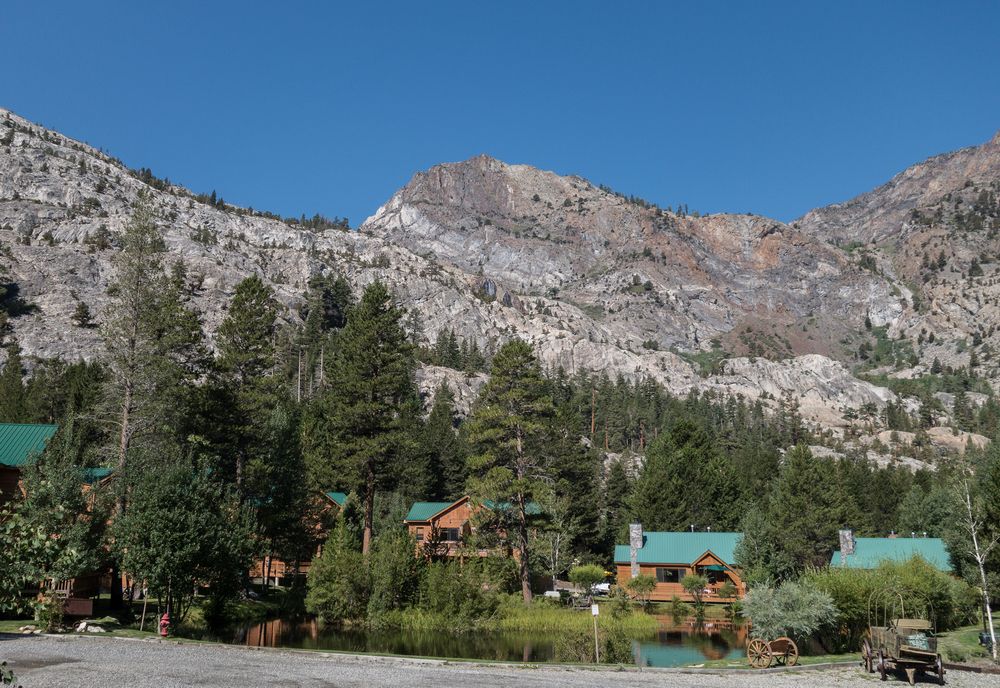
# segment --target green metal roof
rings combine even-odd
[[[936,568],[945,572],[951,572],[950,558],[943,540],[939,538],[870,538],[860,537],[855,539],[855,554],[846,556],[846,563],[843,559],[839,550],[834,552],[830,566],[845,566],[849,568],[874,569],[883,561],[905,561],[918,554]]]
[[[415,502],[411,507],[404,520],[407,521],[424,521],[428,520],[434,515],[456,502]]]
[[[96,483],[110,475],[114,470],[110,468],[85,468],[83,470],[84,484],[92,484]]]
[[[326,497],[335,503],[340,507],[343,508],[347,498],[346,494],[342,492],[334,492],[330,491],[325,493]]]
[[[685,532],[644,532],[643,546],[638,550],[638,563],[651,564],[692,564],[709,550],[725,564],[735,564],[735,549],[743,534],[735,532]],[[615,562],[626,564],[630,562],[630,545],[615,545]]]
[[[19,467],[33,462],[44,449],[48,440],[54,435],[57,429],[57,425],[13,424],[0,424],[0,464],[9,467]]]
[[[483,505],[487,508],[493,510],[498,509],[502,511],[506,511],[512,508],[512,504],[509,502],[505,502],[497,503],[491,500],[484,500]],[[540,515],[542,512],[540,505],[533,501],[529,501],[526,505],[525,511],[527,515],[532,516]]]
[[[405,521],[427,521],[433,516],[445,509],[466,498],[463,497],[452,502],[417,502],[412,505],[404,520]],[[511,504],[507,502],[500,503],[496,503],[491,500],[485,500],[482,505],[490,510],[497,509],[506,510],[510,508]],[[535,502],[529,502],[526,506],[526,511],[528,515],[538,515],[542,513],[540,506]]]

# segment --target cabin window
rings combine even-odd
[[[676,568],[656,567],[656,578],[658,583],[679,583],[684,578],[685,570]]]
[[[417,542],[420,542],[424,540],[423,528],[416,528],[415,531],[415,538]]]
[[[452,542],[456,542],[460,540],[460,528],[442,528],[441,531],[442,540]]]

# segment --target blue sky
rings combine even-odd
[[[664,205],[686,204],[694,211],[756,212],[789,221],[815,206],[848,199],[929,155],[983,142],[1000,127],[1000,2],[584,2],[186,2],[95,2],[10,2],[0,11],[0,105],[198,191],[217,190],[227,201],[287,214],[347,215],[356,226],[420,169],[486,152],[501,159],[579,175]]]

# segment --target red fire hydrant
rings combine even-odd
[[[170,621],[169,612],[165,612],[162,616],[159,623],[161,637],[167,637],[170,625]]]

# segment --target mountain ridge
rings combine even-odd
[[[150,192],[162,219],[169,261],[184,260],[192,299],[211,341],[236,282],[257,273],[273,285],[287,323],[298,322],[306,284],[314,275],[340,273],[358,290],[375,279],[384,280],[423,323],[425,340],[447,327],[484,348],[515,335],[532,342],[546,367],[632,378],[649,376],[679,395],[695,390],[757,398],[772,406],[780,395],[793,395],[808,418],[842,433],[851,427],[858,407],[896,403],[898,395],[852,376],[858,349],[871,338],[865,327],[881,328],[887,337],[914,337],[929,315],[919,309],[917,286],[891,253],[880,249],[864,255],[839,246],[823,227],[850,224],[829,205],[788,224],[757,215],[720,213],[702,216],[669,210],[596,186],[585,179],[503,162],[484,154],[417,173],[355,231],[297,225],[232,206],[218,207],[176,185],[128,169],[107,154],[0,109],[0,244],[19,297],[35,308],[12,319],[12,331],[29,357],[95,358],[102,345],[96,330],[75,327],[70,319],[76,304],[85,301],[100,318],[116,234],[127,219],[130,205],[141,188]],[[994,173],[992,150],[982,155],[984,176]],[[922,348],[912,372],[928,363]],[[948,167],[947,179],[961,176]],[[422,379],[441,378],[431,370]]]

